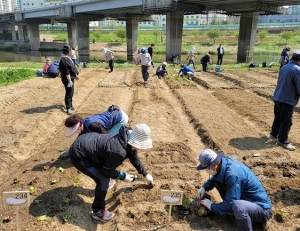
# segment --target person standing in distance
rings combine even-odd
[[[138,173],[143,175],[150,184],[153,185],[153,178],[144,167],[138,155],[138,149],[148,149],[152,148],[152,141],[150,137],[151,133],[150,129],[147,125],[142,123],[135,126],[133,130],[125,126],[121,127],[118,135],[110,134],[87,133],[80,136],[75,140],[70,149],[70,160],[72,163],[79,171],[93,179],[96,183],[94,200],[92,204],[92,208],[93,212],[92,217],[94,220],[106,222],[111,220],[115,215],[114,213],[107,210],[106,207],[105,199],[109,185],[110,178],[128,182],[132,182],[136,180],[138,176],[115,170],[122,164],[124,160],[129,159],[130,163],[134,166]]]
[[[152,43],[150,46],[149,48],[148,46],[148,52],[150,56],[152,61],[151,62],[152,67],[154,68],[155,66],[153,63],[153,49],[155,45],[155,44]]]
[[[233,213],[236,220],[237,228],[238,231],[253,231],[252,222],[265,223],[272,217],[272,204],[262,184],[253,172],[246,166],[242,163],[230,157],[225,157],[223,152],[216,153],[210,149],[205,149],[200,153],[199,158],[200,164],[197,168],[197,170],[206,170],[211,176],[201,187],[198,192],[197,197],[202,205],[215,214],[221,216],[231,213]],[[204,198],[205,192],[213,189],[213,187],[217,189],[223,201],[218,203],[215,203],[208,199]]]
[[[294,151],[295,147],[289,143],[288,136],[290,130],[292,125],[292,118],[294,109],[297,105],[299,101],[300,91],[300,50],[296,50],[292,55],[292,57],[289,63],[284,65],[280,70],[278,79],[273,98],[274,104],[274,118],[269,138],[272,140],[277,140],[277,144],[287,150]]]
[[[193,48],[191,49],[187,58],[187,60],[189,60],[187,65],[185,66],[190,66],[188,65],[193,64],[193,68],[195,69],[195,66],[194,59],[197,59],[196,55],[195,57],[195,52],[196,48],[195,47],[191,47]]]
[[[218,48],[217,47],[218,56],[217,65],[222,65],[223,57],[224,53],[224,49],[222,45],[220,44]]]
[[[140,60],[141,66],[142,76],[144,81],[144,85],[146,85],[148,83],[149,73],[150,72],[149,68],[151,64],[152,60],[150,54],[148,53],[147,52],[146,48],[142,48],[140,51],[139,56],[138,54],[137,60]]]
[[[78,68],[79,66],[76,59],[77,59],[75,50],[72,46],[72,52],[71,57],[74,63]]]
[[[110,69],[109,73],[113,72],[114,64],[114,52],[110,50],[109,50],[106,48],[102,48],[101,50],[105,55],[105,61],[109,63],[109,67]]]
[[[290,58],[289,54],[290,48],[291,47],[287,46],[282,50],[279,62],[280,66],[280,69],[289,62]]]
[[[74,78],[79,79],[78,77],[79,73],[74,64],[73,60],[71,59],[72,49],[70,46],[67,45],[63,47],[63,53],[60,60],[59,65],[59,69],[61,73],[61,80],[64,85],[65,89],[65,104],[67,112],[68,115],[72,114],[73,110],[75,109],[73,106],[73,101],[72,101],[74,93]]]

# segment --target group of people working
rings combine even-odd
[[[61,154],[62,158],[70,158],[71,163],[81,172],[94,180],[96,184],[94,200],[92,204],[92,219],[105,222],[112,220],[115,215],[113,212],[107,210],[105,200],[108,191],[116,183],[115,179],[128,182],[134,182],[139,176],[122,171],[116,169],[122,165],[124,159],[129,159],[131,164],[135,167],[136,171],[143,176],[149,184],[154,185],[154,178],[149,174],[139,158],[138,153],[139,149],[152,149],[151,128],[145,124],[138,124],[132,129],[127,126],[129,116],[116,105],[111,105],[106,111],[84,118],[76,114],[71,115],[64,121],[67,128],[66,137],[78,133],[78,136],[69,149]],[[199,200],[202,206],[206,207],[209,211],[221,216],[232,213],[235,217],[238,230],[243,231],[252,230],[252,222],[258,222],[265,223],[272,217],[272,204],[263,186],[254,173],[246,166],[242,163],[230,157],[225,157],[223,152],[216,153],[210,149],[204,149],[200,154],[198,158],[200,163],[196,170],[207,170],[210,176],[209,180],[206,181],[198,191],[196,196]],[[204,198],[205,193],[213,188],[217,189],[223,201],[219,203],[215,203],[212,201]]]

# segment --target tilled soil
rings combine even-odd
[[[118,69],[108,74],[106,69],[80,69],[80,80],[75,83],[74,105],[78,114],[87,116],[103,111],[112,104],[118,104],[129,116],[129,125],[133,127],[136,123],[146,123],[151,127],[154,149],[139,152],[139,156],[150,174],[154,176],[155,186],[150,189],[141,175],[135,183],[119,182],[107,194],[107,208],[116,213],[114,220],[105,224],[91,221],[91,204],[93,200],[95,184],[91,179],[80,173],[66,160],[58,159],[60,150],[69,148],[76,137],[65,138],[64,120],[67,116],[64,107],[64,88],[60,79],[36,78],[9,86],[0,88],[0,106],[2,121],[0,143],[0,183],[3,192],[27,190],[33,185],[36,192],[31,195],[29,208],[1,208],[1,230],[76,230],[117,230],[121,231],[146,230],[236,230],[234,217],[229,215],[222,217],[212,216],[200,217],[195,214],[183,216],[174,211],[168,223],[168,206],[162,203],[160,198],[162,186],[169,185],[170,189],[183,191],[190,199],[194,199],[199,188],[208,177],[205,172],[196,171],[198,153],[205,148],[211,148],[217,151],[223,150],[227,156],[231,156],[243,162],[250,167],[263,183],[273,203],[274,215],[282,210],[285,215],[280,222],[274,217],[264,226],[255,224],[255,230],[300,230],[299,183],[300,116],[297,108],[294,114],[294,121],[290,134],[290,142],[298,148],[292,152],[283,149],[267,139],[273,118],[273,103],[271,98],[276,85],[277,73],[265,69],[242,71],[224,71],[220,73],[208,72],[197,72],[191,81],[170,76],[160,80],[154,76],[153,68],[148,86],[143,85],[140,69]],[[136,175],[136,170],[126,160],[119,169]],[[221,200],[214,189],[209,193],[213,201]],[[128,211],[135,211],[134,219],[128,216]],[[46,215],[48,219],[38,222],[38,217]],[[13,217],[11,221],[3,222],[9,216]],[[63,218],[70,217],[70,221],[65,223]],[[58,180],[56,184],[51,184],[51,180]],[[261,156],[253,157],[257,152]],[[74,187],[76,180],[80,184]],[[60,172],[60,167],[66,171]],[[68,204],[66,198],[70,199]]]

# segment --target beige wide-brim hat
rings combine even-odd
[[[129,137],[128,144],[129,144],[139,149],[149,149],[153,147],[152,143],[152,139],[150,137],[151,134],[150,127],[143,123],[139,124],[137,124],[129,135]]]
[[[65,134],[66,137],[72,136],[75,132],[76,134],[76,132],[79,128],[80,126],[80,122],[77,123],[77,124],[73,126],[68,128]]]

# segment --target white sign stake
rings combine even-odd
[[[13,192],[3,192],[3,199],[4,207],[8,208],[9,207],[15,207],[16,209],[16,217],[17,231],[19,231],[19,217],[18,210],[19,212],[19,207],[29,207],[30,203],[30,195],[29,191],[15,191]]]
[[[169,205],[169,211],[168,220],[168,224],[170,224],[170,220],[171,216],[172,205],[182,205],[183,193],[182,191],[166,190],[161,190],[161,201],[166,204]]]

